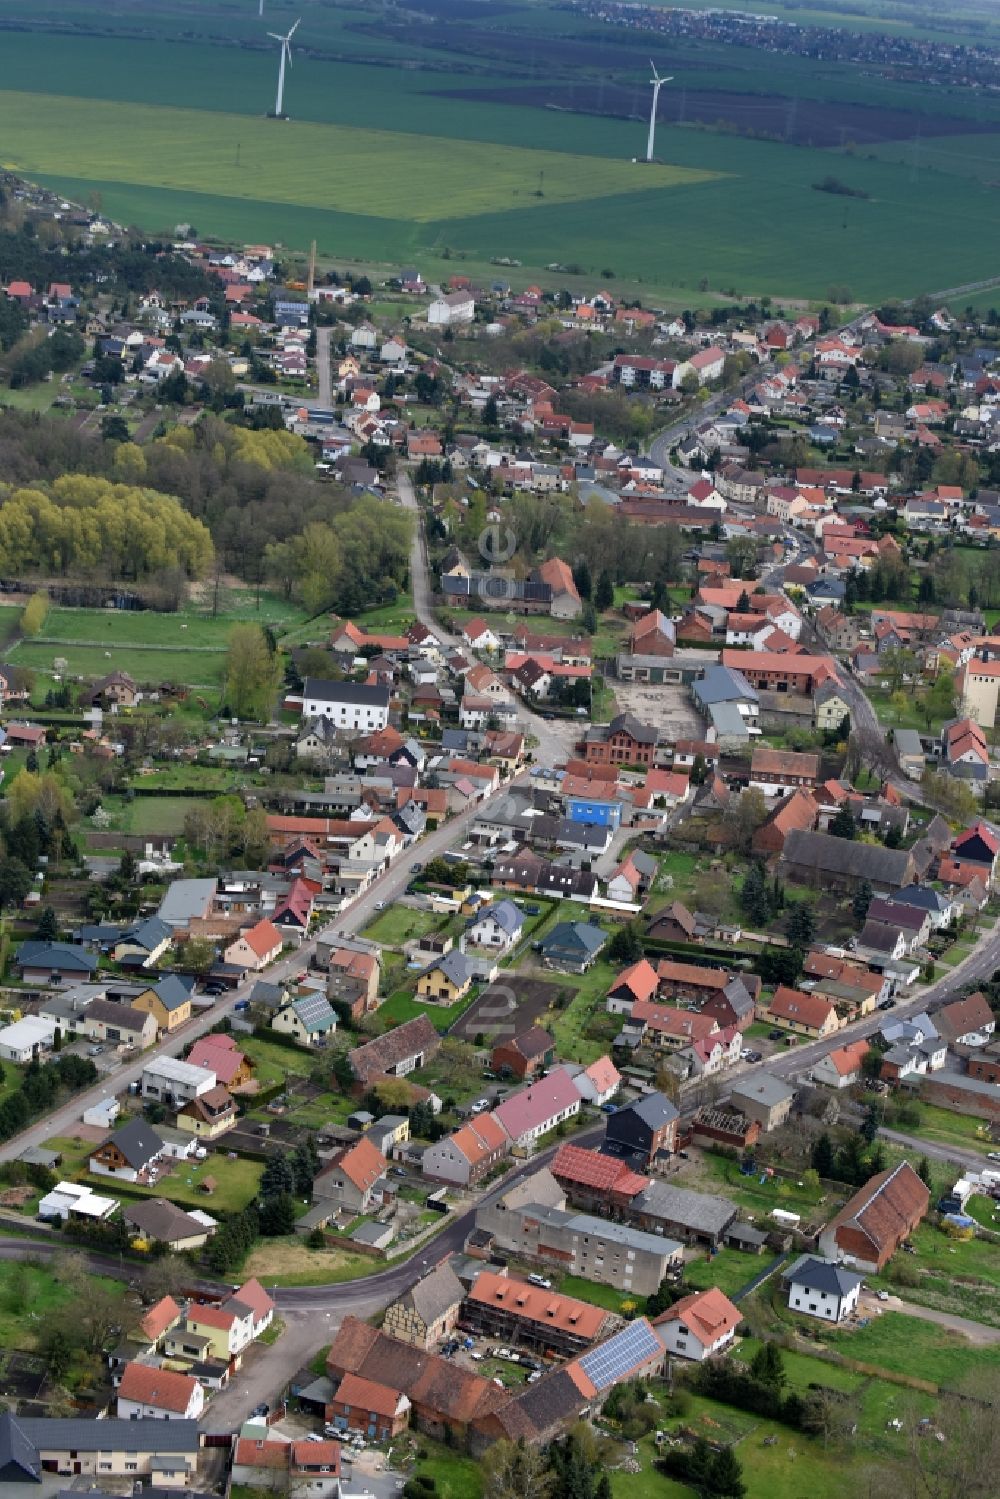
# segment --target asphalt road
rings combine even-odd
[[[400,468],[397,474],[397,489],[402,507],[411,513],[415,520],[410,569],[415,614],[420,622],[432,631],[441,644],[468,655],[469,649],[465,642],[442,627],[435,618],[432,603],[433,591],[430,580],[423,526],[410,474],[406,469]],[[552,766],[572,756],[574,744],[586,725],[563,719],[546,719],[533,711],[521,699],[515,699],[518,711],[519,730],[537,740],[536,759],[541,765]],[[491,611],[484,607],[483,613],[488,616]]]

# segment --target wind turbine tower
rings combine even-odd
[[[283,102],[286,60],[290,68],[292,66],[290,41],[302,18],[298,18],[286,35],[268,33],[268,36],[280,42],[280,57],[274,118],[283,119]]]
[[[650,81],[653,88],[653,97],[650,118],[647,146],[646,161],[651,163],[654,159],[655,135],[658,105],[659,92],[664,83],[672,81],[672,76],[662,78],[658,75],[655,65],[651,60],[651,66],[653,77]]]

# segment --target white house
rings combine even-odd
[[[369,733],[386,728],[388,724],[390,693],[388,687],[350,682],[337,682],[316,678],[306,678],[303,690],[302,719],[326,718],[338,728],[363,733]]]
[[[695,1361],[702,1361],[721,1352],[733,1339],[741,1317],[739,1309],[716,1287],[686,1296],[653,1321],[669,1353]]]
[[[204,1388],[194,1376],[135,1362],[126,1364],[118,1390],[117,1411],[119,1418],[134,1420],[146,1419],[175,1420],[181,1419],[198,1420],[204,1409]]]
[[[798,1312],[835,1323],[843,1322],[856,1308],[863,1282],[862,1277],[827,1259],[809,1256],[801,1259],[784,1277],[789,1289],[789,1307]]]
[[[572,1071],[572,1064],[565,1069],[571,1072],[573,1082],[583,1101],[596,1106],[602,1106],[610,1101],[618,1091],[621,1084],[621,1076],[611,1059],[606,1055],[599,1058],[589,1066],[578,1071]]]
[[[474,317],[475,303],[471,292],[459,290],[442,296],[429,303],[427,310],[427,321],[430,326],[452,326],[459,324],[471,323]]]
[[[51,1047],[57,1026],[53,1021],[37,1016],[27,1016],[0,1030],[0,1059],[24,1065],[30,1062],[36,1049],[42,1051]]]
[[[513,901],[505,899],[482,909],[477,917],[470,922],[466,932],[467,941],[474,946],[487,948],[497,952],[507,952],[520,937],[526,918]]]
[[[162,1056],[151,1061],[144,1067],[141,1080],[141,1092],[143,1097],[170,1103],[188,1102],[204,1094],[216,1086],[217,1078],[214,1071],[188,1063],[172,1057]]]

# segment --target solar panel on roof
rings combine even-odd
[[[598,1391],[608,1389],[662,1349],[662,1345],[648,1324],[641,1320],[630,1324],[620,1332],[595,1349],[583,1355],[579,1361],[582,1368]]]
[[[326,998],[320,994],[312,994],[303,997],[295,1001],[295,1010],[303,1024],[307,1027],[326,1021],[332,1012]]]

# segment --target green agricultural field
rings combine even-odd
[[[195,193],[211,192],[228,182],[228,196],[322,208],[335,203],[343,213],[424,223],[440,219],[464,219],[521,206],[536,198],[554,204],[615,196],[634,189],[638,170],[628,162],[374,130],[293,121],[276,130],[273,121],[214,113],[209,132],[202,112],[9,92],[0,94],[0,130],[4,165],[30,176],[36,172],[59,173],[101,181],[114,180],[122,168],[123,145],[127,142],[129,179],[141,185]],[[657,165],[640,169],[643,189],[651,191],[708,180],[709,172]],[[233,171],[238,148],[246,174]]]

